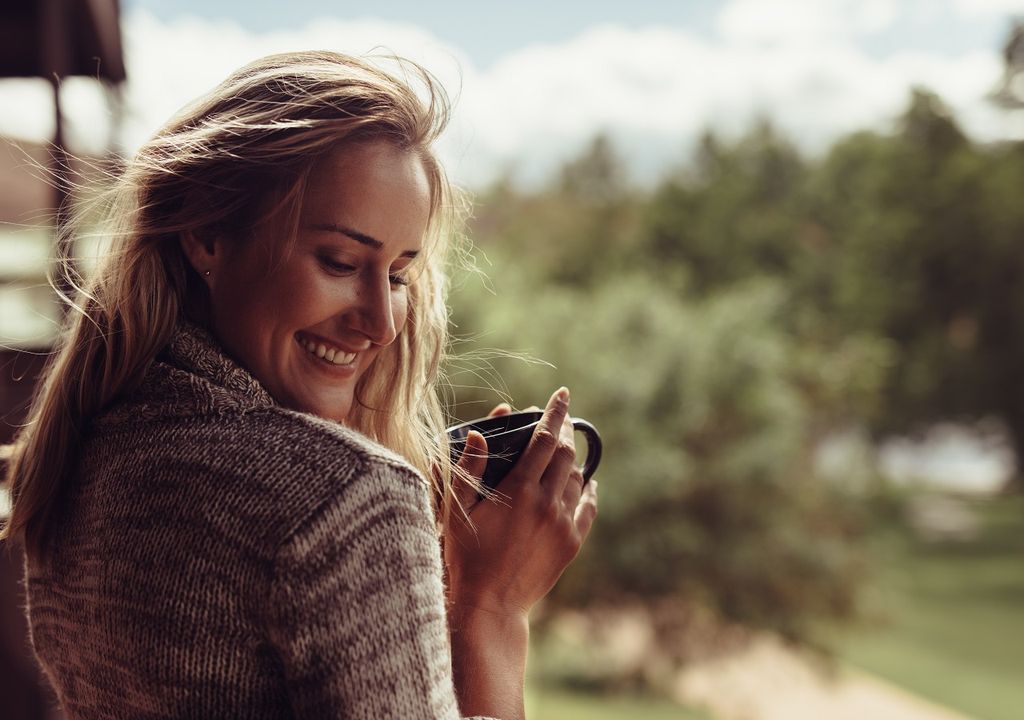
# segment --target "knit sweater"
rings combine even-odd
[[[34,647],[70,719],[117,718],[455,718],[458,714],[452,679],[439,547],[426,482],[402,458],[338,424],[280,407],[250,374],[226,357],[207,332],[183,324],[133,394],[89,424],[77,470],[58,510],[51,561],[27,566],[30,618]]]

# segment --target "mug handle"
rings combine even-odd
[[[586,420],[571,418],[571,422],[574,429],[583,433],[587,440],[588,449],[582,472],[585,482],[589,480],[596,470],[601,459],[602,451],[602,442],[596,428]]]

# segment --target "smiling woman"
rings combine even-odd
[[[596,516],[596,482],[584,484],[576,460],[565,387],[553,394],[529,446],[502,485],[503,502],[475,502],[488,452],[483,436],[472,432],[458,465],[451,463],[436,386],[447,339],[444,269],[455,196],[430,148],[447,118],[447,101],[428,72],[399,61],[403,77],[418,80],[420,90],[364,61],[330,52],[273,55],[244,67],[169,123],[130,160],[108,196],[110,251],[81,290],[26,426],[16,440],[8,470],[13,504],[5,535],[25,542],[33,645],[70,718],[284,717],[453,718],[460,713],[521,718],[529,609],[548,592],[580,548]]]
[[[183,233],[183,244],[191,265],[203,276],[210,291],[206,322],[227,350],[252,372],[279,403],[343,423],[354,405],[356,386],[382,349],[392,344],[408,318],[410,267],[420,253],[430,217],[430,185],[420,156],[381,140],[361,142],[332,153],[316,164],[309,178],[293,248],[278,264],[272,266],[270,254],[276,245],[275,238],[289,232],[277,222],[256,228],[254,242],[238,245],[217,236],[202,240],[193,232]]]

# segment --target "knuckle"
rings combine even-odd
[[[563,513],[562,503],[560,498],[548,497],[544,507],[545,514],[549,521],[550,522],[556,525],[561,524]]]
[[[554,510],[552,498],[538,488],[535,492],[531,493],[531,502],[534,512],[541,518],[546,520]]]
[[[547,428],[539,428],[535,433],[534,442],[537,447],[544,450],[552,450],[558,445],[558,437]]]
[[[576,456],[575,449],[572,445],[565,443],[560,443],[555,451],[556,458],[561,461],[574,464]]]
[[[580,551],[582,547],[582,540],[578,534],[573,533],[567,537],[564,544],[564,549],[567,556],[570,559],[574,558]]]
[[[597,502],[593,498],[583,497],[580,502],[580,511],[583,516],[586,516],[592,519],[597,516],[598,510]]]
[[[576,533],[575,524],[572,515],[568,513],[564,513],[560,520],[560,527],[570,543],[575,541],[576,537]]]
[[[542,495],[534,484],[528,483],[517,483],[516,494],[517,501],[524,504],[526,509],[538,507],[539,503],[542,499]]]

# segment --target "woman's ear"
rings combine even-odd
[[[188,230],[180,232],[179,239],[183,251],[190,264],[208,286],[216,275],[224,254],[223,244],[218,238]]]

